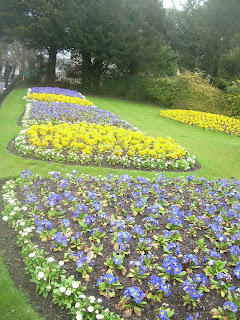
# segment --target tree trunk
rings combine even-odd
[[[95,71],[94,82],[94,86],[97,91],[100,90],[101,82],[103,71],[103,63],[104,62],[100,61],[98,62],[97,62]]]
[[[88,52],[84,52],[83,50],[82,55],[82,68],[81,72],[82,80],[82,88],[83,86],[84,90],[88,90],[91,89],[92,85],[91,80],[92,75],[91,64],[91,56]]]
[[[55,72],[56,64],[57,49],[56,48],[54,45],[50,46],[50,47],[48,51],[49,55],[47,67],[46,74],[46,84],[50,86],[55,84],[56,76]]]

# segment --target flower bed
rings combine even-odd
[[[23,117],[22,122],[24,126],[28,126],[34,124],[41,124],[50,122],[54,124],[63,123],[61,122],[71,123],[86,122],[90,123],[107,124],[125,128],[128,129],[134,129],[132,125],[128,124],[127,122],[120,119],[114,114],[110,112],[105,111],[92,106],[82,106],[73,104],[58,102],[34,101],[26,105],[25,113]]]
[[[94,105],[93,104],[93,103],[85,99],[83,99],[79,97],[72,96],[68,96],[61,94],[40,93],[36,93],[35,92],[27,94],[26,99],[27,100],[31,100],[42,101],[51,102],[49,101],[68,103],[75,104],[83,106],[83,105],[88,106]]]
[[[207,130],[211,130],[230,134],[240,136],[240,120],[239,120],[221,115],[208,113],[189,110],[160,110],[160,116],[178,121],[179,122],[194,126],[200,127]]]
[[[78,97],[82,99],[86,99],[85,98],[82,94],[75,90],[71,90],[63,88],[53,87],[32,87],[29,91],[28,89],[28,94],[33,93],[41,94],[43,93],[48,94],[61,95],[73,97]]]
[[[116,164],[128,167],[131,165],[135,168],[159,169],[163,170],[167,169],[174,170],[174,169],[187,170],[194,167],[195,163],[194,156],[190,156],[185,150],[171,139],[156,138],[150,137],[138,131],[106,125],[83,123],[71,124],[65,123],[56,125],[52,125],[51,123],[39,125],[33,125],[27,129],[20,132],[18,136],[15,140],[15,147],[20,154],[27,155],[34,155],[38,158],[59,161],[79,162],[84,165],[91,162],[101,166],[103,162],[111,166]]]
[[[22,253],[26,268],[26,272],[30,274],[38,292],[45,296],[52,295],[53,302],[70,311],[74,319],[102,319],[115,320],[121,317],[134,319],[212,319],[237,319],[240,305],[239,297],[240,261],[240,233],[239,229],[240,213],[240,181],[220,179],[214,181],[192,176],[175,178],[172,182],[163,175],[158,175],[152,180],[141,177],[134,180],[125,174],[120,177],[110,175],[106,178],[86,175],[79,175],[74,171],[64,177],[58,172],[51,172],[49,178],[44,178],[27,170],[18,179],[7,182],[3,188],[3,197],[4,201],[3,220],[15,229],[18,235],[18,244],[22,246]]]

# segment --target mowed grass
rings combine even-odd
[[[164,138],[171,137],[185,149],[196,156],[197,161],[201,166],[201,170],[194,172],[194,176],[203,177],[210,179],[214,179],[219,177],[224,178],[231,178],[240,179],[240,138],[238,137],[190,126],[168,119],[159,116],[160,107],[143,104],[128,102],[110,98],[88,97],[100,108],[110,111],[116,114],[121,118],[129,122],[141,130],[154,137],[160,136]],[[186,176],[190,173],[173,173],[167,172],[165,173],[169,178],[180,175]]]
[[[155,106],[130,102],[109,98],[95,97],[89,96],[88,99],[93,101],[97,107],[110,111],[114,113],[124,120],[139,128],[147,134],[155,137],[160,136],[166,138],[170,136],[185,149],[196,156],[197,162],[201,165],[201,169],[194,172],[164,172],[164,174],[170,178],[178,176],[186,176],[193,174],[198,177],[204,177],[209,179],[222,178],[231,178],[240,179],[240,138],[220,133],[204,130],[200,128],[191,127],[159,116],[159,108]],[[120,175],[123,173],[127,173],[134,177],[141,176],[152,178],[156,172],[136,171],[124,169],[118,170],[110,168],[105,168],[81,166],[69,166],[61,164],[44,162],[39,160],[26,159],[8,152],[7,147],[10,141],[17,136],[18,133],[23,127],[18,126],[17,122],[24,110],[26,103],[22,98],[26,93],[26,89],[17,88],[5,99],[0,108],[0,178],[14,178],[19,176],[20,172],[27,168],[46,177],[48,172],[57,170],[64,174],[71,171],[74,167],[80,173],[88,173],[94,175],[107,175],[109,172]],[[15,289],[11,280],[3,263],[0,254],[0,279],[1,283],[0,290],[0,320],[39,320],[41,319],[30,307],[25,297],[19,290]]]
[[[1,253],[0,256],[0,284],[1,282],[0,291],[1,298],[0,301],[0,319],[3,320],[43,320],[34,310],[29,304],[27,299],[25,295],[23,295],[21,291],[15,288],[14,285],[2,260]]]

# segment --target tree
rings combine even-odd
[[[233,78],[239,74],[239,68],[233,68],[236,63],[240,45],[238,36],[240,28],[240,4],[239,0],[208,0],[204,1],[188,0],[183,11],[171,10],[167,16],[169,28],[168,37],[173,48],[178,51],[180,57],[179,62],[181,67],[194,71],[196,68],[205,71],[214,80],[222,77]]]
[[[164,38],[166,31],[164,27],[165,11],[162,6],[162,3],[157,0],[131,0],[133,1],[121,0],[116,1],[108,0],[86,0],[81,2],[82,6],[80,8],[82,17],[78,26],[75,30],[76,41],[73,41],[74,45],[73,50],[73,59],[79,61],[79,70],[81,70],[82,80],[84,87],[91,86],[99,87],[103,75],[109,72],[109,68],[115,66],[114,70],[117,69],[119,74],[136,74],[140,73],[155,74],[153,73],[164,74],[174,67],[169,68],[169,65],[174,66],[176,58],[171,48],[166,42]]]
[[[1,0],[0,7],[0,17],[3,34],[8,41],[15,40],[19,40],[27,44],[29,48],[30,48],[48,52],[48,71],[46,80],[49,84],[55,81],[56,56],[58,52],[68,47],[69,36],[71,28],[71,18],[74,16],[75,0],[63,0],[59,1],[55,0],[27,0],[23,1],[13,0]]]

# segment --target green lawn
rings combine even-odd
[[[214,179],[219,177],[240,179],[240,138],[220,133],[212,132],[178,123],[174,121],[159,117],[159,108],[155,106],[118,100],[110,98],[90,97],[86,97],[93,101],[97,107],[113,112],[118,115],[121,119],[125,120],[150,135],[155,137],[160,136],[165,138],[170,136],[178,143],[188,151],[196,156],[196,159],[201,166],[200,170],[194,172],[194,176]],[[81,173],[90,173],[94,175],[105,175],[111,172],[120,175],[126,172],[134,177],[140,176],[153,177],[156,173],[143,171],[133,171],[125,169],[119,170],[93,167],[77,166],[69,166],[61,164],[43,162],[39,160],[26,159],[9,153],[7,149],[8,144],[17,134],[22,128],[17,125],[18,120],[22,113],[26,103],[22,98],[26,93],[26,89],[18,88],[13,91],[4,101],[0,109],[0,130],[1,134],[0,145],[0,178],[18,177],[21,171],[27,168],[46,177],[48,172],[57,170],[63,173],[70,172],[73,168],[78,170]],[[22,320],[23,319],[35,320],[39,319],[29,306],[25,298],[19,291],[15,289],[10,279],[6,269],[0,258],[0,279],[1,283],[0,290],[0,308],[1,312],[0,319]],[[164,172],[170,178],[181,175],[186,176],[193,173],[185,172]],[[19,301],[18,305],[15,301]]]
[[[14,286],[14,284],[10,278],[7,270],[1,258],[1,253],[0,256],[0,284],[1,282],[0,291],[1,298],[0,301],[0,319],[3,320],[43,320],[33,309],[28,303],[28,299],[17,289]],[[1,242],[1,237],[0,240]]]

